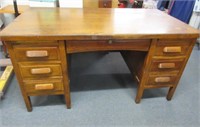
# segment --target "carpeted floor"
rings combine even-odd
[[[136,94],[136,82],[133,80],[127,67],[119,53],[115,52],[111,53],[92,53],[76,54],[72,56],[72,70],[71,89],[72,109],[66,109],[63,96],[54,96],[32,97],[33,111],[28,113],[21,95],[16,77],[14,76],[7,91],[4,99],[0,103],[0,127],[77,127],[97,127],[95,126],[104,127],[200,127],[200,56],[200,52],[195,47],[173,98],[170,102],[165,99],[168,89],[158,89],[146,90],[144,94],[145,94],[140,104],[136,104],[134,101]]]

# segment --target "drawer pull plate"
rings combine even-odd
[[[158,66],[158,68],[162,69],[169,68],[175,68],[175,63],[160,63]]]
[[[178,47],[164,47],[163,52],[168,53],[180,53],[181,51],[181,47],[177,46]]]
[[[54,85],[50,83],[48,84],[35,84],[35,90],[50,90],[54,89]]]
[[[26,51],[26,56],[31,58],[36,57],[47,57],[48,55],[48,51],[44,50],[40,51]]]
[[[31,69],[31,74],[50,74],[52,72],[51,69],[52,68],[33,68],[35,69]]]
[[[156,79],[155,77],[155,82],[158,83],[165,83],[170,81],[170,77],[157,77]]]

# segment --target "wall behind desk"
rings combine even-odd
[[[13,5],[13,0],[0,0],[0,6],[3,7],[7,6],[8,5]],[[29,5],[29,0],[17,0],[17,3],[20,5]]]
[[[98,4],[99,0],[79,0],[77,1],[81,1],[83,5],[84,9],[85,7],[88,8],[98,8]],[[74,1],[76,0],[61,0],[60,4],[62,4],[61,7],[62,6],[66,6],[66,5],[62,5],[64,4],[68,4],[67,6],[70,7],[73,7],[75,2]],[[7,5],[11,5],[13,4],[13,0],[0,0],[1,6],[2,7],[6,6]],[[18,5],[29,5],[29,0],[17,0]],[[118,6],[118,0],[112,0],[112,8],[117,8]],[[63,2],[63,1],[67,1],[68,2]],[[73,4],[69,4],[71,2]]]

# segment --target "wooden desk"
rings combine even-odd
[[[135,102],[139,103],[141,99],[144,89],[166,87],[170,88],[166,99],[171,100],[178,83],[189,57],[196,40],[199,35],[199,31],[176,19],[164,13],[157,10],[139,9],[57,9],[45,9],[31,9],[22,14],[18,17],[7,27],[0,33],[1,39],[5,41],[7,45],[23,97],[29,112],[32,108],[29,96],[48,95],[53,95],[64,94],[65,96],[67,108],[71,108],[70,95],[70,86],[68,73],[69,64],[68,55],[73,53],[82,52],[113,50],[120,51],[134,77],[138,82],[138,88]]]
[[[9,5],[0,9],[0,13],[13,13],[14,14],[15,13],[13,5]],[[18,5],[18,9],[19,13],[22,13],[27,10],[31,8],[27,5]]]

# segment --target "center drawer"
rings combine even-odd
[[[62,72],[61,65],[59,64],[46,64],[48,63],[43,64],[39,63],[41,64],[37,64],[23,63],[19,63],[19,65],[22,77],[25,78],[38,78],[36,79],[47,77],[59,76],[60,77],[62,76]]]
[[[100,40],[92,41],[94,40],[82,41],[68,41],[66,46],[67,52],[68,53],[88,52],[91,51],[98,51],[115,50],[127,50],[144,51],[148,51],[149,48],[151,43],[151,40],[147,39],[143,39],[139,40],[140,39],[136,39],[134,40]]]

